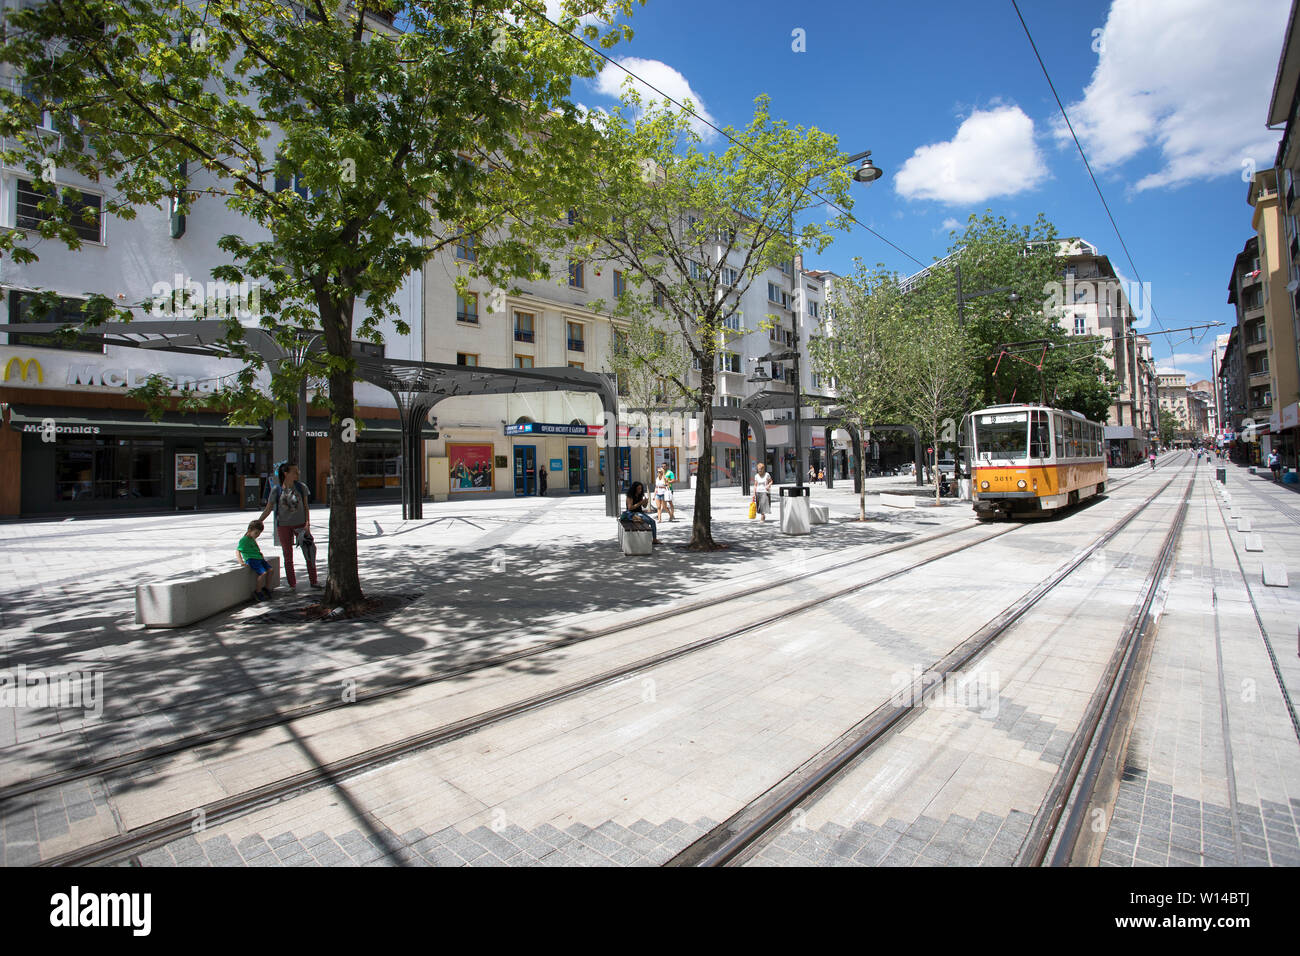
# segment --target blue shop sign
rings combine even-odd
[[[532,435],[563,435],[589,437],[594,433],[598,434],[600,429],[596,426],[548,423],[524,423],[505,426],[505,436]]]

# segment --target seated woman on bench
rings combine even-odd
[[[647,523],[654,536],[653,540],[657,545],[657,525],[654,519],[645,510],[648,503],[644,485],[638,481],[632,483],[626,496],[625,510],[619,517],[619,521],[626,530],[645,530],[641,526],[641,522]]]

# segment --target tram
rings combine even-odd
[[[1009,517],[1051,513],[1105,491],[1107,478],[1104,428],[1076,412],[1033,404],[1007,404],[990,407],[973,413],[972,491],[977,518],[986,519],[1001,514]]]

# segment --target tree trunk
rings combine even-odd
[[[359,579],[357,550],[356,497],[357,488],[355,428],[354,381],[351,371],[339,370],[329,374],[329,390],[332,409],[330,428],[330,464],[331,468],[330,527],[328,554],[328,576],[322,602],[325,607],[347,607],[359,604],[364,598]],[[338,357],[351,358],[351,307],[342,308],[321,302],[321,321],[329,354]],[[353,419],[353,427],[345,428],[344,422]],[[344,441],[345,431],[351,440]]]
[[[865,506],[866,489],[865,484],[867,475],[866,464],[866,454],[864,453],[859,455],[859,460],[856,464],[860,474],[860,493],[859,500],[860,512],[859,521],[866,521]]]
[[[701,392],[703,419],[701,423],[701,452],[697,469],[692,534],[688,547],[693,550],[713,550],[717,547],[711,534],[712,431],[713,427],[712,404],[715,384],[712,355],[708,364],[702,369]]]

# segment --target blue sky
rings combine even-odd
[[[1126,279],[1134,278],[1009,0],[941,0],[893,5],[835,0],[801,4],[731,0],[649,0],[632,19],[635,38],[612,53],[672,95],[688,95],[720,126],[745,126],[757,94],[769,94],[775,117],[836,133],[846,153],[869,149],[886,176],[869,188],[856,187],[854,215],[927,264],[949,249],[949,227],[987,209],[1024,224],[1043,211],[1063,235],[1079,235],[1097,245]],[[1252,232],[1246,196],[1249,164],[1271,167],[1280,133],[1266,129],[1265,122],[1290,0],[1075,0],[1020,0],[1020,8],[1085,147],[1143,281],[1149,283],[1156,316],[1150,331],[1215,321],[1227,323],[1221,330],[1153,338],[1158,363],[1207,379],[1214,335],[1227,332],[1235,317],[1225,298],[1234,258]],[[908,274],[919,267],[856,226],[812,265],[845,273],[856,256]],[[590,107],[608,106],[623,76],[612,69],[600,81],[581,81],[574,96]],[[804,52],[794,51],[796,30],[803,30]]]

